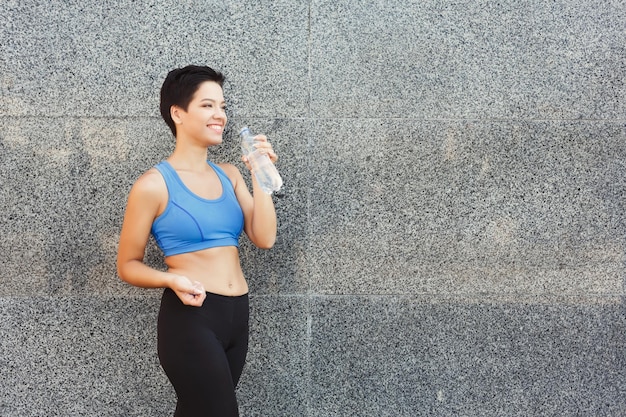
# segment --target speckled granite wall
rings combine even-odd
[[[243,122],[270,137],[281,156],[279,167],[287,183],[276,199],[280,225],[279,240],[272,251],[258,251],[242,240],[242,258],[251,286],[252,320],[250,355],[239,389],[241,416],[277,417],[384,416],[626,416],[625,202],[626,192],[626,2],[585,0],[473,2],[353,0],[135,1],[67,1],[3,0],[0,10],[0,202],[2,233],[0,244],[0,416],[171,416],[175,397],[156,359],[155,321],[160,291],[131,288],[116,278],[114,260],[124,201],[133,179],[169,153],[173,141],[158,115],[158,89],[168,69],[192,63],[210,64],[226,72],[231,128],[213,159],[239,161],[234,129]],[[153,245],[146,256],[155,267],[163,264]]]

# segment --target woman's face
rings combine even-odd
[[[190,102],[186,111],[177,107],[173,107],[173,111],[176,115],[177,138],[187,137],[200,142],[208,146],[219,144],[222,142],[222,135],[227,122],[227,117],[225,111],[225,102],[222,87],[218,84],[212,81],[208,81],[201,84]]]

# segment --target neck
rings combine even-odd
[[[193,171],[203,171],[207,169],[207,148],[204,147],[185,146],[178,142],[173,152],[168,159],[168,162],[177,169]]]

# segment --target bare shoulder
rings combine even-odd
[[[239,170],[235,165],[228,163],[220,163],[218,164],[217,164],[224,172],[226,174],[233,184],[235,186],[242,180],[242,176]]]
[[[227,175],[236,174],[240,174],[239,169],[234,165],[230,163],[219,163],[215,165],[218,165]]]
[[[134,184],[131,190],[131,194],[139,195],[144,198],[150,198],[159,199],[167,195],[167,187],[163,178],[157,169],[151,168],[139,177]]]

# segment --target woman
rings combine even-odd
[[[252,195],[238,169],[230,164],[215,164],[207,160],[208,148],[222,143],[222,135],[227,122],[222,86],[224,76],[208,67],[190,66],[171,71],[166,78],[161,89],[160,112],[176,138],[176,145],[172,154],[140,177],[130,191],[120,238],[117,263],[119,277],[132,285],[148,288],[164,288],[158,319],[158,354],[162,366],[178,396],[175,417],[210,416],[222,417],[239,416],[235,389],[243,368],[248,346],[248,287],[240,266],[237,242],[242,231],[260,248],[272,248],[276,237],[276,214],[271,196],[263,192],[252,175]],[[151,232],[164,254],[167,271],[156,270],[143,263],[145,249]],[[256,145],[275,162],[277,157],[266,137],[259,134]],[[243,157],[246,168],[251,169],[248,161]]]

